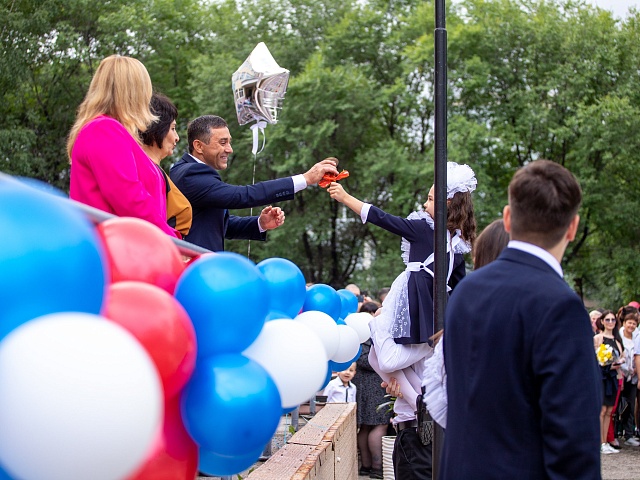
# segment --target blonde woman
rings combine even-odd
[[[104,59],[96,70],[85,98],[79,107],[76,120],[69,134],[67,149],[71,165],[70,198],[115,215],[141,218],[155,225],[169,235],[181,238],[181,234],[167,224],[165,182],[161,172],[142,149],[139,133],[156,120],[149,107],[152,91],[151,81],[145,66],[137,60],[129,57],[114,55]]]

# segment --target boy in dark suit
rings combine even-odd
[[[512,239],[497,260],[466,277],[452,294],[446,313],[444,346],[449,412],[440,472],[440,479],[601,479],[598,415],[602,398],[588,315],[580,299],[563,280],[560,263],[568,243],[574,240],[579,222],[578,209],[581,202],[581,189],[572,174],[557,163],[540,159],[527,165],[515,174],[509,186],[509,203],[504,209],[504,226]]]
[[[253,185],[243,186],[230,185],[223,182],[218,171],[226,169],[229,155],[233,152],[229,130],[225,119],[212,115],[207,115],[194,119],[188,126],[188,152],[171,168],[170,175],[172,181],[191,203],[193,214],[192,226],[185,240],[213,251],[224,251],[224,238],[266,240],[266,231],[279,227],[284,221],[284,214],[280,208],[268,206],[257,216],[241,217],[229,214],[228,210],[268,205],[275,202],[293,199],[294,194],[308,186],[319,182],[326,173],[338,175],[335,158],[329,158],[317,163],[306,173],[289,177],[260,182]]]

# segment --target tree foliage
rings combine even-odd
[[[69,170],[64,146],[67,134],[99,60],[115,52],[137,57],[147,66],[155,88],[171,97],[179,108],[180,147],[186,147],[186,123],[197,115],[214,113],[228,119],[236,150],[224,175],[228,182],[242,184],[304,172],[315,162],[334,155],[351,175],[343,184],[354,195],[402,217],[421,206],[433,179],[434,6],[432,1],[332,0],[141,0],[94,2],[83,0],[3,0],[0,21],[0,95],[0,171],[37,178],[66,190]],[[474,199],[480,228],[501,215],[509,180],[517,168],[540,157],[566,165],[579,178],[584,194],[579,236],[566,252],[564,269],[580,293],[610,308],[640,296],[635,274],[640,266],[637,242],[640,226],[637,220],[639,96],[640,16],[633,12],[621,21],[581,0],[465,0],[448,6],[449,159],[473,166],[480,184]],[[326,191],[311,186],[283,205],[287,216],[285,226],[270,233],[267,243],[251,242],[251,258],[288,257],[301,267],[308,281],[327,283],[339,288],[353,280],[372,292],[389,284],[402,268],[398,238],[367,224],[328,198]],[[237,126],[230,77],[259,41],[265,41],[278,63],[291,71],[290,83],[279,123],[266,128],[266,148],[253,158],[249,126]],[[231,241],[228,248],[246,254],[247,242]]]

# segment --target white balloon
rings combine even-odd
[[[364,343],[370,338],[370,334],[369,323],[373,318],[371,314],[364,312],[359,313],[353,313],[348,315],[344,320],[346,324],[355,330],[358,335],[360,343]]]
[[[358,352],[360,344],[358,333],[354,329],[347,325],[337,325],[340,337],[340,341],[337,352],[330,359],[337,363],[342,363],[347,362],[355,357]]]
[[[292,408],[308,400],[318,392],[324,383],[328,366],[328,361],[323,344],[316,334],[309,328],[302,323],[289,320],[274,320],[266,323],[257,339],[242,353],[260,364],[270,375],[276,384],[280,393],[283,408]]]
[[[161,381],[152,360],[137,340],[123,328],[96,315],[77,313],[58,313],[40,317],[23,324],[0,341],[0,462],[10,476],[26,480],[46,478],[50,480],[91,479],[112,480],[126,477],[142,464],[152,443],[162,428],[163,400]]]
[[[306,311],[295,317],[294,321],[301,323],[312,329],[320,339],[324,345],[326,352],[328,358],[332,358],[335,354],[339,345],[339,339],[338,326],[331,316],[321,311]]]

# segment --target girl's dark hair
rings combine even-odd
[[[480,234],[477,239],[473,248],[473,254],[474,270],[482,267],[496,259],[507,245],[509,241],[509,235],[504,229],[504,223],[502,219],[498,219],[489,224]]]
[[[372,314],[376,312],[380,307],[377,303],[373,302],[364,302],[361,306],[359,312],[363,312]]]
[[[477,226],[475,217],[473,204],[470,192],[458,192],[450,199],[447,208],[447,229],[451,232],[455,232],[456,229],[460,229],[462,238],[473,246],[476,238],[476,230]]]
[[[151,146],[157,145],[158,148],[162,148],[163,141],[170,129],[173,121],[177,119],[178,113],[177,109],[170,99],[164,95],[156,92],[152,96],[150,103],[150,109],[152,113],[158,117],[158,121],[151,124],[146,131],[141,133],[142,142],[146,145]]]
[[[612,310],[604,310],[600,316],[596,321],[596,326],[600,332],[604,332],[604,325],[603,321],[606,316],[612,314],[616,319],[616,323],[613,329],[613,334],[614,338],[620,345],[623,351],[624,349],[624,345],[621,337],[619,332],[620,324],[618,318]]]

